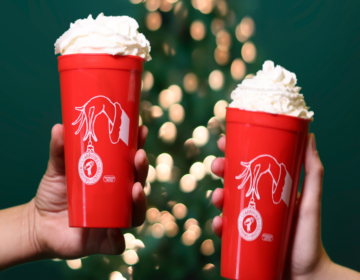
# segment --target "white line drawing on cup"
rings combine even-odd
[[[78,118],[71,124],[74,125],[79,124],[78,128],[74,135],[78,135],[85,123],[86,130],[84,138],[83,136],[83,141],[88,140],[87,151],[81,155],[78,165],[79,176],[83,182],[88,185],[92,185],[98,182],[101,177],[103,170],[103,165],[100,157],[94,151],[94,147],[92,144],[92,138],[95,142],[99,141],[95,133],[95,122],[97,117],[103,113],[108,119],[108,125],[109,137],[112,144],[117,144],[121,139],[128,147],[129,139],[130,119],[118,102],[113,102],[105,96],[100,95],[92,98],[81,107],[75,107],[75,110],[80,111]],[[96,166],[96,170],[93,175],[92,169]],[[86,169],[87,174],[84,173]]]
[[[282,199],[286,205],[289,206],[290,195],[292,184],[292,180],[284,164],[283,163],[279,164],[277,160],[273,156],[265,154],[266,155],[261,155],[248,162],[241,162],[241,165],[245,167],[245,170],[239,175],[234,177],[237,179],[242,179],[241,183],[238,187],[238,189],[242,189],[249,180],[250,182],[250,186],[246,194],[246,197],[251,196],[248,207],[243,209],[239,214],[238,223],[239,234],[246,240],[249,241],[255,240],[261,232],[263,223],[261,215],[256,209],[256,205],[254,195],[260,201],[260,196],[258,186],[260,179],[264,174],[269,173],[272,178],[272,199],[274,204],[278,204]],[[256,226],[252,232],[251,227],[254,222]],[[245,232],[244,226],[246,226],[246,230]],[[270,241],[266,237],[266,241]]]

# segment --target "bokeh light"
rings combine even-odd
[[[147,0],[145,3],[145,7],[147,10],[152,12],[157,10],[158,9],[159,9],[161,2],[160,0]]]
[[[223,100],[221,100],[217,102],[214,107],[214,115],[221,120],[224,120],[226,115],[226,109],[228,106],[229,105],[227,101]]]
[[[133,249],[134,247],[133,240],[134,242],[135,238],[134,235],[130,233],[126,233],[125,235],[124,233],[125,246],[126,244],[126,249]]]
[[[208,239],[204,241],[201,246],[200,250],[203,255],[208,256],[212,255],[215,251],[213,241],[210,239]]]
[[[177,53],[176,52],[173,46],[172,48],[168,43],[164,43],[163,46],[164,52],[166,55],[173,56]]]
[[[191,225],[188,229],[188,231],[193,231],[195,234],[197,240],[201,235],[201,231],[202,232],[200,227],[197,225]]]
[[[160,217],[160,213],[158,209],[156,208],[149,208],[146,213],[146,218],[149,223],[152,224],[158,221],[159,217]]]
[[[209,76],[209,81],[208,81],[210,86],[213,90],[218,91],[222,89],[224,85],[225,79],[224,73],[219,70],[214,70],[214,72],[213,70]]]
[[[172,171],[171,173],[171,169],[168,164],[162,163],[158,165],[157,164],[155,171],[156,169],[156,176],[158,181],[161,182],[167,182],[171,179]]]
[[[126,278],[124,278],[122,274],[118,271],[114,271],[110,274],[109,279],[110,280],[126,280]]]
[[[216,62],[220,65],[224,65],[228,64],[228,63],[230,59],[230,53],[227,51],[223,51],[218,48],[216,48],[214,52],[214,57]]]
[[[181,238],[182,243],[187,246],[190,246],[194,244],[196,240],[196,234],[192,231],[188,230],[184,232]]]
[[[181,219],[185,218],[185,215],[186,217],[188,211],[186,206],[185,205],[181,203],[178,203],[173,207],[172,212],[176,219],[180,220]]]
[[[209,271],[213,269],[214,268],[216,267],[212,264],[210,263],[208,264],[206,264],[203,268],[204,271]]]
[[[242,47],[241,52],[243,60],[248,63],[251,63],[255,61],[257,52],[256,49],[255,45],[251,42],[246,42]]]
[[[146,92],[150,90],[151,90],[151,87],[152,89],[154,83],[154,79],[152,73],[148,71],[145,71],[143,74],[143,79],[142,77],[143,84],[143,88],[142,90]]]
[[[232,78],[236,81],[243,79],[246,73],[246,65],[242,59],[238,58],[234,60],[231,65],[231,72]]]
[[[183,2],[179,2],[175,5],[174,10],[174,15],[180,19],[183,19],[187,17],[188,13],[188,11],[185,5],[183,5]]]
[[[128,264],[129,265],[135,265],[137,262],[138,264],[139,258],[137,254],[134,250],[127,250],[123,253],[122,257],[123,255],[124,262]]]
[[[167,153],[163,153],[159,155],[156,160],[156,165],[162,164],[166,164],[167,165],[171,168],[173,167],[173,158]]]
[[[160,107],[155,105],[156,106],[152,106],[151,109],[151,114],[152,118],[158,118],[162,116],[163,115],[163,111]]]
[[[169,1],[165,0],[161,0],[160,9],[163,12],[168,12],[172,9],[172,5]]]
[[[160,127],[159,132],[159,137],[163,142],[171,144],[172,143],[175,141],[177,134],[177,130],[175,125],[171,122],[166,122]]]
[[[143,123],[142,118],[139,114],[139,124],[138,122],[140,128],[141,125],[142,126]]]
[[[255,31],[255,24],[252,18],[248,16],[247,16],[242,19],[242,20],[239,27],[240,28],[240,32],[245,36],[249,38],[249,37],[253,36],[253,35]]]
[[[200,153],[200,152],[199,148],[195,145],[195,142],[193,138],[191,138],[185,141],[184,146],[186,153],[186,157],[189,158],[190,158]]]
[[[219,134],[221,131],[220,124],[219,120],[216,117],[212,117],[209,121],[207,125],[207,127],[210,133],[215,134]]]
[[[232,43],[231,36],[229,32],[223,29],[218,32],[216,36],[216,43],[219,49],[223,51],[228,51],[230,48]]]
[[[191,24],[190,29],[190,34],[193,39],[197,41],[199,41],[201,40],[205,37],[206,33],[206,27],[203,21],[200,20],[196,20]]]
[[[133,4],[138,4],[142,2],[142,0],[131,0],[129,1]]]
[[[214,18],[211,23],[211,31],[214,36],[216,36],[218,32],[224,28],[225,26],[225,24],[223,20],[218,18]]]
[[[177,103],[181,102],[183,93],[182,92],[181,88],[177,85],[173,84],[175,85],[171,85],[168,89],[172,94],[172,101],[173,103]]]
[[[204,14],[208,14],[211,13],[214,7],[214,0],[191,0],[191,2],[194,8],[199,10],[200,12]]]
[[[158,30],[161,26],[162,22],[162,18],[160,13],[157,11],[155,12],[151,12],[147,14],[146,19],[146,26],[149,30],[154,31]]]
[[[191,218],[187,220],[184,225],[184,229],[187,230],[188,230],[189,227],[193,225],[199,225],[198,221],[196,219],[192,218]]]
[[[185,174],[180,180],[180,190],[186,193],[192,192],[196,187],[197,185],[197,181],[195,176],[191,174]]]
[[[216,3],[216,7],[219,13],[222,17],[226,16],[228,12],[228,6],[226,2],[227,1],[222,0],[218,0]]]
[[[201,147],[208,143],[210,135],[209,136],[209,132],[207,128],[203,126],[198,126],[193,132],[193,139],[194,143],[197,147]]]
[[[213,191],[212,190],[208,190],[206,193],[206,198],[209,198],[211,195]]]
[[[206,173],[205,168],[202,162],[195,162],[190,168],[190,174],[194,176],[197,181],[201,180],[205,177]]]
[[[165,233],[165,229],[163,225],[159,223],[156,223],[152,225],[151,230],[152,236],[157,239],[159,239],[163,237]]]
[[[166,0],[170,3],[173,4],[179,1],[177,0]]]
[[[169,222],[167,223],[166,223],[164,227],[165,229],[165,233],[168,237],[172,237],[176,236],[179,230],[178,225],[174,222]]]
[[[67,265],[72,269],[75,270],[80,269],[82,266],[81,259],[76,259],[72,260],[66,260]]]
[[[206,157],[203,162],[205,168],[205,172],[208,174],[211,174],[212,173],[211,168],[212,163],[216,158],[215,156],[211,155],[210,155]]]
[[[185,111],[181,104],[172,104],[169,110],[169,119],[176,124],[178,124],[182,123],[185,117]]]
[[[186,92],[191,93],[195,92],[197,90],[198,86],[198,80],[197,76],[193,73],[189,73],[185,75],[183,81],[183,86]]]
[[[156,178],[156,172],[153,166],[149,165],[147,180],[147,181],[151,183],[155,182]]]
[[[144,188],[144,192],[146,196],[149,196],[151,193],[151,184],[148,182],[146,182]]]
[[[160,219],[159,219],[161,224],[164,226],[169,222],[174,222],[176,221],[174,216],[172,215],[167,211],[162,211],[160,214]]]
[[[247,75],[246,74],[245,79],[249,79],[254,77],[254,74],[251,74],[251,73]]]

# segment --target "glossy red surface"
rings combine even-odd
[[[310,121],[294,117],[241,110],[234,108],[228,108],[226,118],[226,140],[224,186],[223,222],[221,262],[221,276],[231,279],[252,280],[278,280],[282,279],[298,186],[305,147]]]
[[[135,176],[134,163],[134,158],[137,148],[139,108],[143,62],[141,58],[126,56],[115,56],[104,54],[75,54],[58,57],[58,62],[60,75],[66,170],[66,175],[68,196],[69,222],[70,227],[105,228],[130,228],[132,216],[132,199],[131,194]]]

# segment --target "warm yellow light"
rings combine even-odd
[[[209,132],[207,128],[203,126],[198,126],[193,132],[193,139],[194,143],[197,147],[201,147],[208,143],[209,139]]]
[[[225,78],[223,73],[219,70],[213,70],[209,76],[209,80],[208,81],[210,86],[213,90],[218,91],[222,89],[224,85],[224,82]]]
[[[67,265],[72,269],[76,270],[81,268],[82,266],[81,259],[76,259],[72,260],[66,260]]]
[[[216,36],[216,43],[219,49],[223,51],[228,51],[230,48],[232,43],[231,36],[229,32],[223,29],[218,32]]]
[[[213,241],[210,239],[208,239],[204,241],[201,246],[200,250],[203,255],[209,256],[213,254],[215,250],[214,249]]]
[[[206,157],[203,162],[205,168],[205,172],[208,174],[209,174],[213,173],[211,171],[211,167],[212,163],[216,158],[215,156],[211,155],[210,155]]]
[[[183,5],[183,2],[179,2],[175,5],[174,10],[174,15],[179,18],[182,19],[186,18],[188,14],[188,11],[185,5]]]
[[[188,211],[187,212],[187,208],[184,204],[180,203],[178,203],[173,207],[172,212],[176,219],[182,219],[186,216]]]
[[[159,98],[159,103],[162,108],[167,109],[175,102],[174,100],[174,96],[172,92],[170,90],[166,89],[161,91],[158,98]]]
[[[214,0],[191,0],[192,4],[194,8],[199,10],[201,13],[206,14],[210,14],[214,7]]]
[[[212,190],[208,190],[206,193],[206,198],[209,198],[211,195],[213,191]]]
[[[172,94],[172,105],[173,103],[177,103],[181,102],[182,98],[182,92],[181,88],[177,85],[171,85],[168,89]]]
[[[190,34],[193,39],[197,41],[199,41],[203,39],[205,37],[206,33],[206,28],[204,22],[200,20],[196,20],[191,24],[190,29]]]
[[[145,71],[143,74],[143,80],[142,78],[143,84],[143,88],[142,90],[146,92],[150,90],[151,90],[151,87],[152,89],[154,83],[154,79],[152,73],[148,71]]]
[[[179,230],[179,229],[176,223],[174,222],[170,222],[166,223],[164,227],[165,227],[165,232],[168,237],[172,237],[176,236]]]
[[[185,111],[183,107],[179,104],[172,104],[169,110],[169,119],[176,124],[178,124],[182,123],[185,117]]]
[[[211,23],[211,31],[214,36],[216,36],[218,32],[224,28],[225,26],[225,24],[223,20],[218,18],[214,18]]]
[[[184,232],[181,239],[183,244],[187,246],[190,246],[194,244],[196,240],[196,235],[193,231],[189,231],[189,230],[185,232]]]
[[[178,0],[168,0],[166,1],[172,4],[178,2]]]
[[[126,247],[126,249],[133,249],[134,247],[133,240],[134,242],[135,238],[134,235],[130,233],[125,233],[127,234],[124,234],[125,243]]]
[[[159,217],[160,217],[160,213],[158,209],[154,208],[151,208],[147,210],[146,214],[146,218],[149,223],[152,224],[158,221]]]
[[[139,258],[137,254],[134,250],[127,250],[122,254],[124,255],[122,255],[125,262],[126,263],[129,265],[135,265],[137,262],[138,264]]]
[[[149,165],[147,180],[147,181],[151,183],[155,182],[156,178],[156,172],[153,166]]]
[[[163,114],[163,110],[158,106],[152,106],[151,109],[151,116],[154,118],[158,118],[162,116]]]
[[[166,122],[160,127],[159,132],[159,137],[162,141],[166,143],[170,143],[170,144],[174,142],[176,138],[177,134],[177,130],[175,125],[171,122]]]
[[[201,235],[201,231],[202,232],[199,226],[197,225],[191,225],[188,229],[188,231],[193,231],[195,234],[197,240]]]
[[[233,61],[231,65],[231,74],[234,80],[238,81],[239,80],[243,79],[246,73],[246,65],[242,59],[238,58]]]
[[[161,0],[160,10],[163,12],[169,12],[172,8],[172,4],[170,3],[166,0]]]
[[[242,33],[240,28],[240,24],[238,24],[235,30],[235,35],[237,39],[239,42],[244,43],[247,39],[248,41],[248,37],[247,37]]]
[[[194,176],[198,181],[203,179],[204,178],[206,174],[204,164],[200,162],[195,162],[190,168],[190,174]]]
[[[167,211],[162,211],[160,214],[160,223],[164,226],[169,222],[174,222],[176,221],[174,216],[172,215]]]
[[[148,182],[146,182],[144,188],[144,192],[146,196],[149,196],[151,193],[151,184]]]
[[[159,239],[163,237],[165,232],[165,229],[163,225],[159,223],[154,223],[156,224],[152,225],[151,230],[152,236],[157,239]]]
[[[251,42],[247,42],[242,46],[241,53],[244,61],[248,63],[251,63],[255,61],[257,52],[256,49],[255,45]]]
[[[142,2],[142,0],[131,0],[129,1],[133,4],[138,4]]]
[[[160,27],[162,23],[162,19],[161,14],[157,11],[155,12],[151,12],[147,14],[146,19],[146,25],[149,30],[154,31],[158,30]]]
[[[247,37],[249,38],[250,37],[254,34],[255,30],[255,24],[252,18],[248,16],[247,16],[242,19],[242,20],[239,27],[242,34]]]
[[[140,128],[141,125],[142,127],[143,122],[141,117],[139,114],[139,124],[138,122]]]
[[[183,85],[186,92],[191,93],[195,92],[197,90],[198,86],[198,80],[197,76],[193,73],[190,73],[186,74],[183,81]]]
[[[171,168],[173,167],[173,159],[170,154],[165,153],[163,153],[159,155],[156,160],[156,165],[162,164],[166,164],[167,165]]]
[[[222,0],[218,0],[216,4],[216,7],[219,12],[222,17],[223,15],[223,17],[227,15],[228,11],[228,6],[226,2],[227,1]]]
[[[166,164],[162,163],[156,166],[156,172],[157,180],[161,182],[168,182],[171,178],[171,168]]]
[[[162,1],[158,0],[147,0],[145,3],[145,7],[147,10],[152,12],[157,10],[160,6],[160,2]]]
[[[221,120],[224,120],[226,115],[226,109],[228,106],[229,105],[227,101],[223,100],[221,100],[217,102],[214,107],[214,115]]]
[[[254,77],[254,74],[249,74],[245,76],[245,79],[249,79]]]
[[[124,278],[122,274],[118,271],[113,271],[110,275],[109,280],[126,280],[126,278]]]
[[[185,174],[180,180],[180,190],[186,193],[192,192],[196,187],[197,185],[197,181],[195,176],[190,174]]]
[[[206,264],[203,268],[204,271],[208,271],[213,269],[215,266],[213,264],[209,263],[210,264]]]
[[[186,157],[189,158],[190,158],[200,153],[200,152],[199,148],[195,145],[195,143],[194,139],[191,138],[185,141],[184,146],[186,153]]]
[[[230,53],[227,51],[223,51],[218,48],[216,48],[214,52],[214,57],[216,62],[220,65],[224,65],[228,64],[230,57]]]
[[[220,128],[220,124],[219,120],[215,117],[212,117],[209,121],[207,125],[207,127],[210,133],[215,134],[219,134],[221,130]]]
[[[134,248],[145,248],[145,247],[144,243],[140,240],[139,239],[135,239],[133,242]]]
[[[184,225],[184,229],[187,230],[188,230],[189,227],[193,225],[199,225],[198,221],[196,219],[192,218],[191,218],[187,220]]]

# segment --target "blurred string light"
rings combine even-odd
[[[161,26],[162,22],[162,18],[160,13],[157,11],[155,12],[151,12],[146,15],[146,26],[150,31],[154,31],[158,30]]]
[[[134,235],[130,233],[126,233],[125,235],[124,233],[124,237],[126,249],[133,249],[135,247],[133,243],[133,242],[135,239]]]
[[[80,269],[82,266],[81,259],[76,259],[72,260],[66,260],[67,265],[72,269],[75,270]]]
[[[182,243],[187,246],[190,246],[194,244],[196,240],[196,234],[192,231],[188,230],[184,232],[181,238]]]
[[[193,225],[199,225],[198,221],[196,219],[192,218],[191,218],[187,220],[184,225],[184,229],[187,230],[188,230],[189,227]]]
[[[181,104],[172,104],[169,110],[169,119],[176,124],[178,124],[182,123],[185,117],[185,111]]]
[[[129,1],[133,4],[138,4],[142,2],[144,0],[131,0]]]
[[[212,255],[215,251],[213,241],[210,239],[208,239],[204,241],[201,246],[200,251],[203,255],[208,256]]]
[[[188,211],[186,206],[185,205],[181,203],[178,203],[173,207],[172,212],[176,219],[180,220],[181,219],[185,218],[185,215],[186,217]]]
[[[152,236],[157,239],[159,239],[163,237],[165,233],[165,229],[163,225],[159,223],[156,223],[152,225],[151,230]]]
[[[149,196],[151,193],[151,184],[148,182],[146,182],[144,188],[144,192],[146,196]]]
[[[159,137],[163,142],[171,144],[172,143],[175,141],[177,134],[177,130],[175,125],[171,122],[166,122],[160,127],[159,132]]]
[[[122,255],[123,258],[125,263],[129,265],[134,265],[139,262],[139,258],[137,254],[134,250],[130,249],[131,250],[126,250]]]
[[[166,164],[167,165],[171,168],[173,167],[173,159],[170,154],[165,153],[163,153],[159,155],[156,160],[156,165],[162,164]]]
[[[183,2],[179,2],[175,5],[174,10],[174,15],[179,18],[182,19],[186,18],[188,14],[188,11],[185,5],[183,5]]]
[[[245,80],[246,79],[254,77],[254,74],[249,74],[245,76]]]
[[[228,12],[228,6],[226,2],[227,1],[222,0],[218,0],[216,3],[216,8],[219,13],[222,17],[226,16]]]
[[[214,52],[214,57],[216,62],[220,65],[224,65],[228,64],[228,63],[230,59],[230,55],[229,51],[223,51],[218,48],[216,48]]]
[[[227,101],[223,100],[221,100],[217,102],[214,107],[214,114],[217,118],[221,120],[225,120],[226,113],[226,109],[228,106],[229,105]]]
[[[208,14],[211,13],[214,8],[214,0],[191,0],[192,6],[196,9],[200,11],[200,12],[204,14]]]
[[[173,4],[166,0],[161,0],[160,9],[163,12],[169,12],[172,8]]]
[[[149,165],[147,180],[147,181],[151,183],[155,182],[156,178],[156,172],[153,166]]]
[[[195,234],[196,239],[198,239],[201,235],[202,232],[200,227],[197,225],[191,225],[188,229],[188,231],[193,231]]]
[[[215,117],[212,117],[209,121],[207,125],[207,127],[210,133],[218,135],[221,131],[220,124],[219,120]]]
[[[152,12],[157,10],[158,9],[159,9],[161,2],[160,0],[147,0],[145,3],[145,7],[147,10]]]
[[[114,271],[110,274],[109,279],[110,280],[126,280],[126,278],[124,278],[122,274],[118,271]]]
[[[158,221],[159,217],[160,217],[160,213],[158,209],[156,208],[149,208],[146,213],[146,218],[149,223],[152,224]]]
[[[198,126],[193,132],[193,139],[195,146],[200,147],[201,147],[208,143],[210,135],[209,136],[209,132],[207,128],[203,126]]]
[[[177,85],[171,85],[168,89],[162,90],[159,95],[159,103],[162,108],[167,109],[172,105],[172,104],[181,102],[182,98],[182,92],[181,88]]]
[[[158,165],[157,164],[155,171],[156,169],[156,176],[158,181],[161,182],[166,182],[170,181],[171,177],[172,174],[171,169],[167,164],[162,163]]]
[[[232,77],[235,81],[239,81],[239,80],[243,79],[246,73],[246,65],[242,59],[238,58],[234,60],[231,65],[231,73]]]
[[[168,222],[174,222],[176,221],[174,216],[170,213],[167,211],[162,211],[160,214],[160,216],[159,220],[161,224],[165,226]]]
[[[172,237],[176,236],[179,230],[178,226],[175,222],[169,221],[171,222],[167,222],[164,227],[165,229],[165,233],[168,237]]]
[[[223,51],[227,51],[231,48],[232,42],[231,36],[229,32],[223,29],[224,30],[220,30],[216,35],[216,43],[219,49]]]
[[[151,109],[151,114],[152,118],[158,118],[162,116],[163,114],[163,110],[158,106],[152,106]]]
[[[214,268],[216,267],[212,264],[210,263],[208,264],[207,264],[203,267],[203,271],[209,271],[213,269]]]
[[[216,36],[218,32],[224,28],[225,26],[225,24],[223,20],[218,18],[214,18],[211,23],[211,31],[214,36]]]
[[[143,77],[142,79],[143,83],[143,87],[142,90],[146,92],[150,90],[151,90],[151,87],[152,89],[154,83],[154,79],[152,73],[148,71],[146,71],[143,73]]]
[[[241,52],[243,60],[248,63],[251,63],[255,61],[257,52],[256,49],[255,45],[251,42],[246,42],[242,47]]]
[[[166,1],[172,4],[176,3],[177,2],[179,1],[177,0],[168,0]]]
[[[186,92],[191,93],[195,92],[197,90],[198,86],[198,80],[197,76],[193,73],[189,73],[185,75],[183,81],[183,86]]]
[[[206,198],[209,198],[211,195],[213,191],[212,190],[208,190],[206,193]]]
[[[243,43],[244,42],[249,38],[254,35],[255,29],[255,24],[252,18],[248,16],[247,16],[242,19],[242,20],[238,25],[236,28],[235,34],[237,39],[241,42]]]
[[[194,20],[190,27],[190,34],[193,39],[197,41],[199,41],[203,39],[205,37],[206,33],[206,27],[203,21],[199,20]]]
[[[216,158],[215,156],[211,155],[210,155],[206,157],[203,162],[205,170],[205,171],[207,174],[211,174],[212,173],[211,168],[212,163]]]
[[[181,178],[179,183],[180,185],[180,190],[183,192],[187,193],[191,192],[196,189],[197,184],[197,180],[195,176],[191,174],[186,174]]]
[[[212,89],[215,91],[218,91],[222,89],[224,85],[225,79],[224,73],[219,70],[215,70],[211,72],[209,76],[209,80],[208,81],[211,88]]]
[[[205,177],[206,173],[205,168],[202,162],[195,162],[190,168],[190,174],[194,176],[197,181],[199,181],[203,179]]]
[[[141,117],[139,114],[139,124],[138,122],[140,128],[141,125],[142,127],[143,122]]]
[[[164,43],[163,45],[164,53],[169,56],[174,56],[176,53],[175,49],[167,43]]]
[[[199,148],[195,145],[195,142],[193,138],[191,138],[185,141],[184,146],[186,153],[186,157],[189,158],[190,158],[200,153],[200,152]]]

